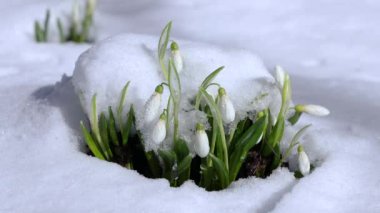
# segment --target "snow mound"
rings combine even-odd
[[[87,116],[91,113],[91,100],[93,95],[97,94],[97,101],[98,113],[105,111],[111,105],[115,110],[118,105],[121,91],[125,84],[131,81],[124,110],[125,115],[132,103],[134,105],[138,129],[142,131],[147,150],[156,149],[155,144],[150,139],[151,126],[144,126],[142,120],[145,104],[154,91],[155,87],[164,81],[164,77],[160,69],[157,56],[157,48],[158,38],[152,36],[132,34],[123,34],[107,39],[97,44],[80,56],[77,62],[73,77],[73,85]],[[271,106],[273,112],[278,111],[280,96],[272,77],[258,57],[247,51],[243,50],[221,49],[217,47],[204,44],[186,41],[179,41],[180,48],[184,63],[184,68],[180,75],[182,87],[182,95],[180,120],[184,121],[180,127],[180,136],[189,142],[196,123],[207,120],[195,111],[191,104],[203,80],[212,72],[220,66],[225,66],[224,70],[213,81],[223,85],[235,106],[237,113],[237,120],[247,116],[247,112],[258,110]],[[165,87],[162,105],[166,105],[169,92]],[[216,88],[210,88],[210,92],[216,95]],[[165,141],[162,146],[169,146],[170,141]]]

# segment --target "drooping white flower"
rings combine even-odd
[[[325,116],[329,115],[330,111],[326,108],[322,106],[318,105],[315,105],[309,104],[307,105],[297,105],[295,106],[295,110],[298,112],[303,112],[311,115],[318,116]]]
[[[208,137],[205,131],[203,124],[199,123],[197,123],[196,127],[195,140],[194,147],[196,154],[202,158],[206,157],[209,153],[210,150]]]
[[[302,174],[304,176],[308,175],[310,172],[310,163],[309,159],[302,146],[300,145],[299,145],[297,150],[298,152],[298,164],[299,170]]]
[[[276,79],[276,80],[280,87],[283,88],[285,79],[285,76],[286,74],[283,68],[282,67],[277,65],[276,67],[275,65]]]
[[[156,144],[159,144],[165,139],[166,135],[166,116],[165,112],[163,113],[162,113],[159,120],[155,125],[153,129],[152,136],[151,140],[152,139]]]
[[[235,118],[235,110],[233,105],[226,92],[224,88],[220,87],[218,91],[219,99],[219,101],[218,105],[222,116],[223,122],[227,124],[232,122]]]
[[[155,91],[151,96],[145,105],[144,118],[145,125],[146,124],[148,124],[154,121],[160,114],[161,98],[163,91],[163,87],[162,85],[158,85],[155,90]]]
[[[171,44],[171,58],[173,61],[175,67],[178,73],[181,73],[183,69],[183,62],[182,57],[180,53],[179,47],[177,43],[173,41]]]

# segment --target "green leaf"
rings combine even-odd
[[[159,178],[161,175],[161,173],[159,161],[156,155],[153,151],[148,151],[150,152],[145,152],[145,155],[151,172],[153,176],[153,178]]]
[[[123,88],[121,92],[121,94],[118,107],[117,111],[117,115],[120,122],[122,119],[123,110],[125,102],[126,96],[128,91],[128,87],[129,87],[130,82],[129,80]]]
[[[178,161],[182,161],[187,155],[188,157],[189,151],[189,150],[185,141],[181,139],[178,139],[176,143],[174,143],[174,148],[173,148],[175,153],[176,153]]]
[[[158,54],[159,62],[165,78],[168,79],[168,75],[167,71],[165,67],[164,60],[165,55],[169,40],[170,36],[171,26],[172,26],[172,22],[170,21],[165,27],[162,32],[159,40],[158,47]]]
[[[248,151],[256,145],[261,139],[264,134],[265,129],[268,122],[268,114],[265,114],[265,115],[259,118],[239,139],[236,143],[234,151],[230,154],[230,168],[229,179],[231,182],[235,180],[243,162],[245,161]]]
[[[185,157],[180,161],[179,162],[177,170],[179,175],[183,174],[183,173],[188,171],[190,167],[192,159],[192,156],[190,155],[188,155]]]
[[[40,25],[38,21],[35,21],[35,26],[34,24],[35,32],[35,40],[38,42],[42,42],[43,40],[43,32]]]
[[[214,168],[220,182],[220,189],[224,189],[224,188],[228,187],[229,183],[229,176],[228,171],[224,164],[224,162],[212,154],[210,154],[210,156],[213,162],[213,168]]]
[[[205,78],[201,85],[202,88],[206,89],[208,86],[214,79],[219,73],[221,71],[224,69],[224,66],[222,66],[218,68],[210,74]]]
[[[99,147],[95,142],[88,131],[87,130],[82,121],[80,123],[81,127],[84,137],[85,140],[89,148],[94,155],[96,157],[102,160],[106,160],[105,159],[103,155],[102,152]]]
[[[48,35],[49,25],[50,15],[50,11],[48,10],[47,9],[46,13],[44,25],[43,34],[43,38],[45,42],[48,40]]]
[[[125,147],[128,143],[129,137],[131,130],[133,124],[135,120],[134,109],[133,110],[133,105],[131,105],[128,115],[127,121],[125,126],[124,124],[124,127],[122,131],[123,139],[123,144]]]
[[[108,122],[104,114],[105,113],[101,113],[100,115],[99,122],[99,133],[100,131],[101,140],[108,154],[108,156],[113,157],[113,155],[109,145],[108,125]]]
[[[223,160],[228,171],[229,164],[228,161],[228,151],[226,142],[225,135],[222,118],[221,119],[221,114],[218,107],[214,101],[211,95],[208,94],[207,91],[202,88],[200,88],[200,91],[202,95],[205,99],[207,103],[208,107],[209,106],[213,116],[213,119],[216,119],[216,122],[218,127],[218,131],[221,142],[220,144],[221,144],[223,152],[223,156],[224,156]],[[213,131],[216,131],[215,128],[213,128]]]
[[[281,163],[281,151],[279,145],[280,144],[276,144],[273,149],[273,158],[271,166],[271,170],[273,170],[279,167]]]
[[[214,71],[205,78],[200,87],[200,88],[207,89],[207,88],[214,79],[219,73],[221,71],[224,69],[224,66],[221,66]],[[198,92],[197,96],[196,97],[195,105],[195,109],[199,109],[199,107],[201,99],[201,92]]]
[[[293,137],[289,145],[289,146],[285,152],[284,156],[282,157],[282,161],[283,163],[285,159],[286,161],[286,159],[290,154],[291,150],[297,145],[300,138],[304,133],[311,125],[310,123],[309,125],[307,125],[300,129]]]
[[[60,42],[63,43],[67,40],[66,39],[62,23],[60,19],[61,18],[57,18],[57,26],[59,34]]]
[[[163,172],[163,177],[167,179],[172,183],[173,179],[174,179],[173,174],[173,167],[177,161],[176,154],[174,151],[170,150],[158,150],[158,153],[162,160],[164,165]]]
[[[264,147],[263,152],[262,152],[265,157],[269,156],[273,151],[274,147],[280,142],[283,136],[285,125],[285,121],[283,117],[281,116],[280,116],[277,121],[269,136],[268,140]]]
[[[112,142],[115,146],[118,146],[119,144],[119,142],[116,129],[116,125],[113,113],[112,108],[110,105],[108,109],[109,113],[109,125],[108,123],[109,129],[109,134],[111,138]]]

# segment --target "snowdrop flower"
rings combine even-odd
[[[166,135],[166,116],[165,112],[163,112],[160,117],[159,121],[156,124],[153,129],[152,136],[152,140],[157,144],[159,144],[165,139]]]
[[[225,89],[221,87],[220,87],[218,91],[219,97],[220,99],[218,105],[219,105],[219,109],[221,113],[223,121],[223,122],[227,124],[232,122],[235,118],[235,110],[233,105],[231,101],[227,95]]]
[[[173,41],[171,44],[171,57],[174,63],[174,65],[178,73],[180,73],[183,69],[183,61],[180,53],[178,44],[177,43]]]
[[[324,107],[319,105],[314,105],[311,104],[307,105],[297,105],[295,106],[295,110],[298,112],[303,112],[311,115],[318,116],[326,116],[330,113],[328,109]]]
[[[300,145],[299,144],[297,151],[298,149],[298,165],[299,169],[303,176],[308,175],[310,172],[310,163],[309,159],[302,146]]]
[[[276,81],[277,81],[281,89],[282,87],[283,89],[285,78],[285,76],[286,74],[284,70],[281,66],[275,66],[276,77]]]
[[[162,85],[158,85],[155,90],[155,91],[151,96],[145,105],[144,121],[146,125],[147,124],[148,124],[155,120],[159,115],[160,111],[161,102],[161,98],[163,91],[163,87]]]
[[[196,153],[202,158],[206,157],[208,154],[210,150],[208,137],[205,131],[204,125],[200,123],[197,123],[196,128],[195,141],[194,148]]]

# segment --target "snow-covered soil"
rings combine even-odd
[[[380,212],[380,192],[377,188],[380,183],[380,135],[378,122],[380,122],[380,76],[378,72],[380,45],[379,14],[380,2],[374,0],[360,1],[318,1],[294,0],[285,3],[278,1],[247,1],[241,0],[216,2],[211,0],[163,1],[146,0],[142,1],[105,0],[100,2],[96,17],[96,31],[99,40],[120,32],[144,33],[158,36],[163,26],[170,20],[174,22],[173,35],[178,38],[210,43],[229,48],[243,48],[258,54],[270,70],[276,64],[281,64],[292,75],[294,102],[322,104],[330,109],[332,115],[322,119],[303,116],[302,124],[313,123],[312,129],[304,139],[305,149],[318,166],[312,174],[298,181],[286,170],[278,170],[266,180],[252,178],[241,180],[222,192],[207,192],[190,182],[179,188],[170,188],[166,180],[149,180],[132,171],[85,155],[80,141],[79,122],[84,116],[70,80],[78,56],[91,46],[70,44],[61,45],[56,43],[38,44],[33,43],[33,22],[35,18],[42,19],[46,8],[50,7],[55,14],[71,10],[71,2],[38,0],[33,1],[7,1],[0,4],[1,19],[0,52],[0,212],[270,212]]]

